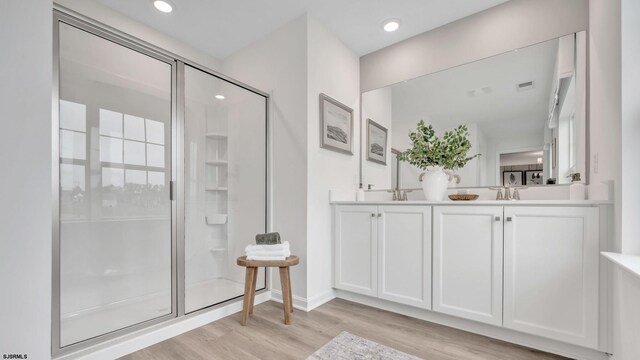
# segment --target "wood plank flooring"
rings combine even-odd
[[[345,331],[428,360],[466,360],[495,359],[514,360],[537,359],[567,359],[562,357],[436,324],[339,299],[335,299],[308,313],[297,310],[293,313],[291,326],[284,326],[282,304],[270,301],[256,306],[246,326],[240,326],[241,312],[139,351],[123,358],[127,360],[226,359],[304,359],[341,332]]]

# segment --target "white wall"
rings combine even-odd
[[[358,181],[358,170],[359,158],[358,153],[360,133],[356,124],[360,118],[359,60],[358,56],[314,18],[308,17],[308,118],[308,157],[307,252],[308,256],[307,279],[307,298],[311,306],[315,299],[332,290],[332,211],[329,202],[329,189],[351,189],[355,192]],[[343,154],[320,148],[319,107],[319,93],[324,93],[354,109],[354,155]]]
[[[622,165],[622,190],[625,194],[622,200],[622,252],[640,255],[640,224],[637,220],[640,215],[640,206],[637,201],[640,197],[640,188],[637,184],[640,177],[640,162],[637,157],[640,152],[640,102],[637,85],[640,81],[640,21],[640,1],[634,0],[622,0],[621,11],[622,16],[621,41],[621,81],[622,87],[621,91],[622,117]]]
[[[615,91],[601,102],[593,98],[594,86],[592,77],[592,119],[594,114],[593,105],[600,105],[601,116],[607,111],[612,115],[607,123],[615,133],[604,139],[620,145],[611,146],[605,156],[618,156],[621,161],[613,164],[613,171],[618,172],[619,180],[616,184],[616,230],[619,234],[616,238],[616,244],[623,253],[640,254],[640,226],[637,221],[640,208],[637,201],[640,196],[637,180],[640,173],[640,164],[637,158],[640,147],[638,140],[640,133],[640,101],[637,96],[637,83],[640,79],[640,69],[637,64],[640,59],[640,24],[638,20],[640,13],[640,3],[636,0],[601,1],[592,0],[592,15],[594,24],[602,26],[594,28],[595,35],[603,42],[608,38],[611,43],[607,46],[601,44],[600,51],[592,56],[592,70],[596,61],[602,66],[599,80],[600,84],[609,77],[609,88],[595,90],[599,96],[605,91]],[[617,267],[613,272],[613,322],[613,351],[615,360],[631,360],[640,358],[640,344],[638,340],[640,327],[640,279]],[[592,128],[592,140],[594,132]]]
[[[251,45],[223,60],[221,65],[222,73],[269,93],[271,97],[270,107],[271,157],[271,208],[272,230],[280,232],[283,239],[290,242],[292,253],[299,255],[301,260],[299,265],[291,269],[293,296],[306,298],[307,288],[307,166],[308,139],[307,134],[307,101],[307,16],[302,16]],[[279,288],[279,279],[276,274],[273,284],[275,288]]]
[[[564,35],[588,29],[588,0],[512,0],[505,3],[408,39],[362,57],[361,62],[361,90],[364,92],[452,67],[541,42]]]
[[[0,196],[2,203],[0,210],[0,255],[0,282],[2,289],[0,300],[0,354],[27,354],[30,359],[46,359],[50,357],[51,295],[51,147],[52,129],[51,124],[52,50],[51,0],[5,0],[0,3],[0,66],[5,70],[0,73],[0,107],[2,111],[2,130],[0,134],[0,168],[4,169],[0,182]]]
[[[363,132],[362,137],[362,181],[366,189],[367,184],[373,184],[375,189],[391,189],[391,163],[394,159],[391,154],[391,149],[394,143],[393,139],[396,136],[393,131],[392,120],[393,116],[392,95],[392,87],[386,87],[367,92],[362,94],[362,116],[360,128]],[[388,129],[387,138],[387,166],[366,160],[367,148],[367,124],[368,118],[383,126]]]
[[[614,209],[615,227],[615,250],[619,251],[621,247],[621,183],[621,118],[621,46],[620,19],[621,15],[620,0],[590,0],[590,27],[589,31],[590,87],[589,97],[590,125],[590,183],[595,184],[606,181],[614,180],[615,205]]]
[[[640,279],[637,275],[633,275],[629,272],[614,265],[612,277],[613,279],[612,289],[614,295],[612,299],[613,303],[613,360],[635,360],[640,359],[640,343],[638,339],[640,332]]]
[[[79,0],[54,0],[53,2],[57,5],[92,19],[155,46],[178,55],[214,70],[218,70],[220,66],[220,61],[214,57],[204,52],[194,48],[181,41],[162,33],[132,19],[127,16],[101,4],[95,1]]]

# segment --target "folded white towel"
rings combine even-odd
[[[245,252],[248,260],[269,261],[279,261],[284,260],[291,255],[289,242],[285,241],[285,242],[281,244],[259,245],[250,244],[245,248]]]
[[[286,259],[286,256],[261,256],[251,255],[247,255],[247,260],[269,261],[281,261]]]
[[[246,252],[247,257],[248,256],[282,256],[287,257],[291,255],[291,252],[288,250],[284,250],[282,251],[250,251]]]
[[[285,241],[285,242],[281,244],[265,245],[257,245],[253,244],[249,245],[245,248],[245,252],[248,253],[254,251],[265,251],[272,252],[289,251],[290,246],[288,241]]]

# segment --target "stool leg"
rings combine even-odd
[[[283,301],[284,319],[284,324],[290,324],[290,306],[291,308],[290,300],[288,295],[289,289],[289,285],[287,273],[287,267],[280,267],[279,270],[281,282],[282,294]]]
[[[253,314],[253,311],[255,299],[256,286],[257,280],[257,276],[259,269],[260,268],[253,268],[252,286],[250,292],[251,290],[251,298],[249,310],[249,314]]]
[[[246,325],[249,313],[249,310],[251,302],[251,292],[253,276],[253,272],[255,271],[255,268],[247,267],[245,277],[245,288],[243,306],[243,310],[241,322],[241,325],[244,326]]]
[[[287,267],[287,276],[288,290],[288,294],[290,307],[290,311],[292,314],[294,310],[293,306],[292,295],[292,290],[290,272],[290,267]]]

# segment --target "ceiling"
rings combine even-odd
[[[442,129],[450,129],[458,125],[476,123],[482,130],[486,138],[491,141],[516,136],[535,136],[542,139],[547,118],[552,87],[551,83],[559,40],[551,40],[546,42],[506,53],[397,84],[392,86],[394,122],[410,122],[414,124],[421,119],[435,123]],[[516,84],[534,81],[533,89],[517,91]]]
[[[345,43],[350,48],[359,55],[364,55],[410,37],[508,1],[506,0],[302,0],[172,0],[174,11],[167,15],[154,9],[151,0],[94,0],[157,30],[221,59],[254,42],[302,14],[307,13],[318,20]],[[401,28],[392,34],[382,31],[382,23],[389,18],[400,19]]]
[[[541,161],[545,153],[541,150],[537,151],[521,152],[502,154],[500,156],[500,166],[511,166],[524,165],[537,164],[539,158]]]

